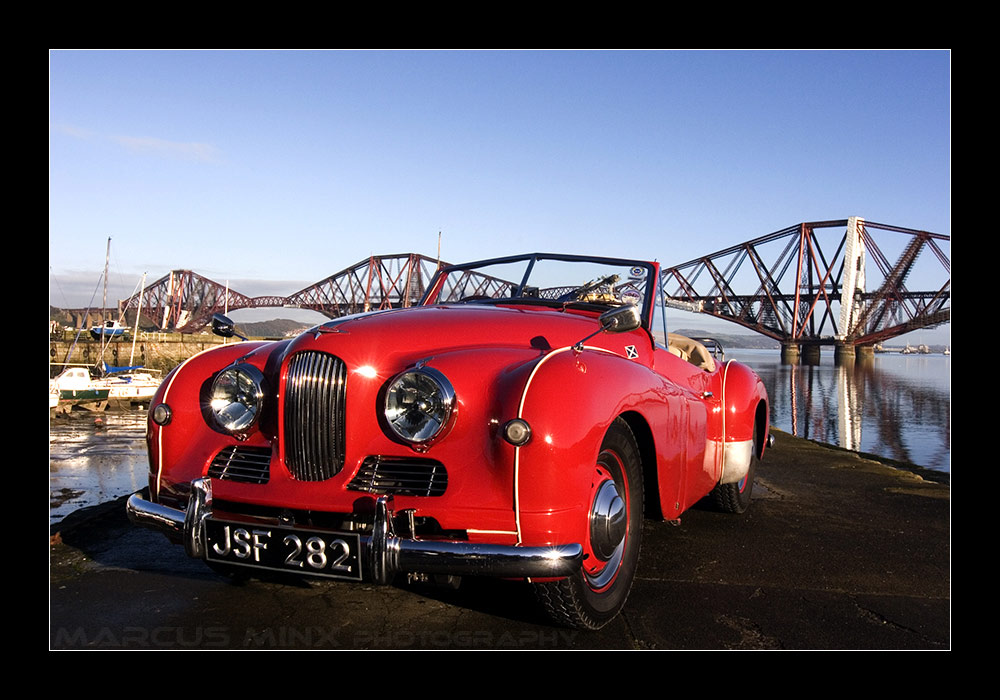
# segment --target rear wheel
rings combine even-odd
[[[745,512],[750,503],[753,484],[756,468],[759,463],[759,448],[756,433],[756,426],[753,434],[755,434],[748,471],[743,479],[735,483],[717,485],[711,494],[717,508],[725,512],[739,514]]]
[[[624,606],[633,581],[639,556],[643,505],[642,471],[637,443],[628,425],[618,418],[607,432],[591,476],[587,540],[584,544],[584,561],[581,570],[571,577],[559,581],[534,584],[538,597],[548,613],[556,622],[580,629],[599,629],[615,617]]]

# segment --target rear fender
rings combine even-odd
[[[753,371],[744,365],[731,361],[723,369],[723,390],[722,399],[726,410],[722,412],[719,433],[723,440],[715,439],[713,452],[721,462],[721,474],[719,483],[737,483],[746,476],[753,456],[762,457],[769,428],[768,397],[762,381]]]

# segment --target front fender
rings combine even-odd
[[[152,499],[157,502],[185,503],[190,482],[203,476],[209,462],[219,443],[218,436],[204,418],[204,400],[206,386],[218,371],[240,359],[252,363],[263,371],[269,359],[286,344],[270,342],[243,342],[214,347],[193,356],[172,371],[164,380],[151,401],[147,429],[147,448],[149,464],[149,486]],[[170,407],[171,415],[168,423],[161,426],[152,421],[153,411],[161,403]]]
[[[536,364],[522,394],[518,415],[531,426],[531,441],[515,450],[515,504],[518,522],[519,541],[525,544],[586,541],[592,476],[604,436],[612,422],[621,414],[632,413],[649,425],[668,425],[670,409],[680,401],[680,393],[643,365],[599,348],[586,348],[581,353],[567,347],[549,353]],[[664,448],[671,441],[657,441],[656,461],[664,465],[676,465],[679,455]]]

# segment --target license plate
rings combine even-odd
[[[271,570],[277,570],[342,579],[361,580],[359,536],[355,533],[334,532],[250,525],[207,518],[205,522],[207,545],[206,558],[213,561]]]

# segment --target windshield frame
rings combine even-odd
[[[489,303],[543,305],[550,307],[592,308],[596,310],[608,306],[591,302],[573,301],[561,303],[532,297],[524,297],[524,291],[530,278],[537,261],[546,260],[574,263],[600,264],[619,267],[642,267],[646,272],[646,292],[643,297],[641,308],[642,326],[651,333],[655,304],[662,296],[659,263],[654,261],[583,255],[543,253],[532,253],[474,261],[460,264],[444,265],[437,270],[420,301],[419,306],[456,303],[461,302],[442,302],[438,301],[446,280],[450,275],[476,269],[513,263],[526,263],[525,271],[520,280],[505,280],[516,285],[510,297],[499,297],[492,299],[481,299],[479,303]]]

